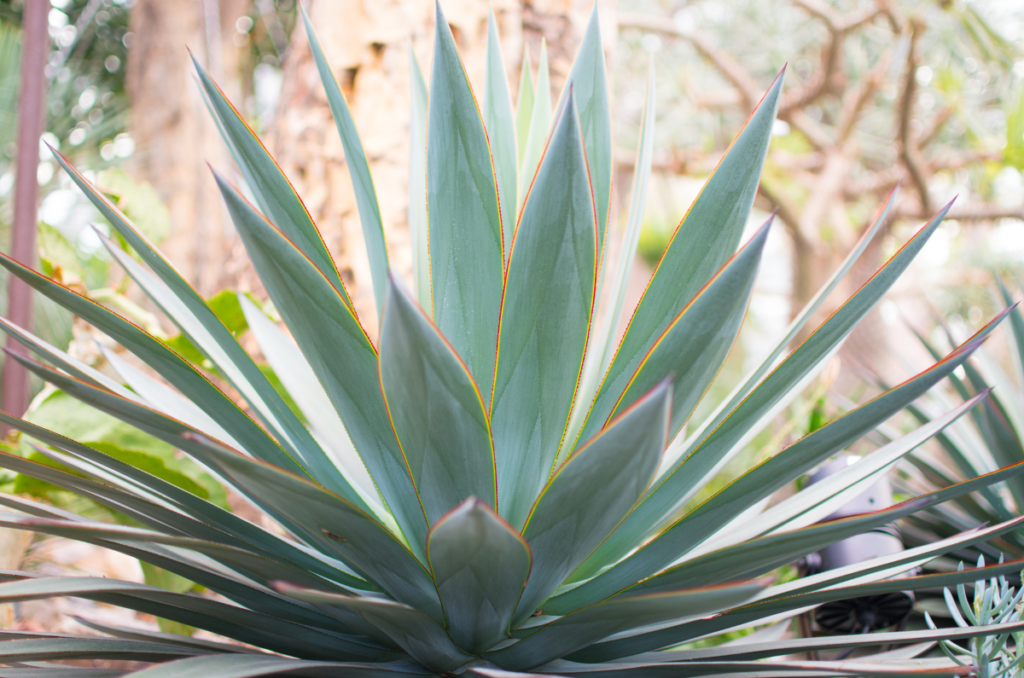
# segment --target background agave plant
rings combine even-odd
[[[203,354],[245,405],[239,405],[167,346],[121,317],[7,258],[3,267],[110,336],[164,379],[160,381],[114,356],[119,382],[4,321],[3,327],[53,366],[16,358],[65,392],[184,450],[289,533],[284,537],[100,451],[3,413],[0,420],[29,436],[56,467],[4,454],[3,467],[64,487],[128,515],[142,527],[103,524],[23,498],[1,495],[0,525],[78,539],[121,551],[198,583],[216,596],[185,595],[127,581],[0,572],[0,603],[65,595],[95,599],[211,631],[235,644],[85,622],[105,636],[66,636],[5,632],[0,650],[5,676],[64,676],[83,671],[52,662],[75,659],[125,659],[155,664],[136,671],[141,676],[422,675],[471,670],[490,677],[535,670],[562,675],[957,675],[970,670],[946,659],[908,661],[921,648],[846,662],[757,661],[798,652],[990,634],[992,627],[779,641],[788,618],[825,601],[919,587],[947,586],[1021,569],[1020,560],[971,571],[895,580],[890,578],[954,548],[977,543],[1020,526],[1017,518],[890,556],[779,585],[759,576],[825,545],[1017,476],[1024,464],[1016,464],[866,515],[818,523],[909,452],[979,403],[981,394],[875,452],[847,471],[767,508],[771,494],[874,429],[966,361],[1002,316],[930,368],[789,446],[690,511],[680,509],[805,385],[914,258],[945,213],[941,211],[810,337],[786,356],[788,344],[874,236],[892,201],[891,195],[858,247],[763,362],[704,423],[686,425],[731,347],[746,309],[771,220],[740,247],[783,84],[778,77],[683,220],[616,348],[613,338],[636,243],[653,145],[653,104],[648,97],[630,211],[616,269],[608,268],[611,140],[599,28],[595,13],[553,117],[543,63],[537,92],[512,105],[496,40],[491,40],[482,109],[478,108],[439,7],[429,98],[422,77],[414,84],[411,225],[416,265],[413,293],[391,273],[373,185],[352,119],[307,20],[307,30],[347,155],[361,216],[381,324],[378,346],[369,339],[317,230],[288,181],[208,75],[199,68],[201,86],[255,205],[221,175],[215,177],[254,265],[296,344],[243,296],[238,298],[261,348],[310,425],[299,418],[209,307],[111,203],[62,158],[63,166],[140,258],[110,246],[112,256]],[[663,650],[724,631],[773,624],[765,632],[719,648]]]

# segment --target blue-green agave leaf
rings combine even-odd
[[[500,208],[504,248],[504,257],[507,262],[516,223],[517,189],[517,157],[515,121],[495,15],[492,6],[489,10],[486,55],[486,66],[482,115],[493,159]]]

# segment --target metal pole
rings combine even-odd
[[[27,265],[34,264],[37,221],[39,142],[44,129],[46,81],[44,71],[50,41],[47,28],[49,0],[24,0],[22,27],[22,55],[18,104],[17,150],[11,255],[14,259]],[[25,411],[29,403],[28,375],[25,369],[8,358],[4,366],[1,410],[20,417]],[[16,325],[28,328],[31,321],[31,301],[30,288],[12,275],[8,287],[7,318]],[[26,354],[27,350],[12,338],[8,338],[7,346],[10,350]]]

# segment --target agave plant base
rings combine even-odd
[[[119,343],[153,369],[147,374],[110,355],[118,377],[94,369],[4,320],[0,325],[47,363],[10,355],[56,388],[175,446],[212,471],[287,533],[282,537],[142,469],[6,413],[0,417],[55,464],[2,454],[0,465],[78,493],[131,519],[137,527],[96,522],[25,498],[0,495],[0,526],[67,537],[117,550],[195,582],[212,595],[186,595],[127,581],[0,571],[0,603],[59,596],[93,599],[213,632],[224,643],[82,621],[103,636],[1,633],[0,674],[7,676],[395,676],[474,672],[496,678],[523,671],[575,676],[822,675],[960,675],[967,669],[947,659],[869,656],[850,662],[762,661],[789,654],[865,645],[863,636],[780,640],[789,618],[826,601],[957,583],[1022,568],[1019,561],[961,573],[891,579],[928,559],[1016,528],[1020,518],[795,582],[772,584],[770,572],[824,546],[1016,476],[1024,466],[1011,466],[873,513],[819,523],[849,496],[976,404],[983,394],[875,451],[850,468],[768,508],[772,494],[861,438],[960,366],[1000,321],[999,317],[935,365],[769,457],[695,509],[679,510],[800,392],[918,253],[946,211],[932,219],[850,299],[793,351],[786,348],[874,236],[893,201],[890,195],[853,253],[767,356],[705,422],[690,421],[740,331],[772,219],[741,245],[783,86],[778,76],[676,231],[618,346],[613,341],[636,247],[653,149],[653,75],[651,71],[630,209],[615,270],[605,265],[610,237],[611,127],[596,9],[562,96],[552,108],[543,54],[535,92],[527,65],[514,112],[491,16],[486,81],[479,109],[439,6],[429,93],[414,61],[409,223],[415,269],[411,290],[391,272],[373,182],[352,117],[307,18],[306,28],[345,151],[362,222],[380,323],[379,343],[371,342],[308,211],[254,134],[198,63],[199,84],[253,202],[220,173],[214,176],[256,271],[295,342],[243,295],[238,300],[260,349],[302,415],[293,410],[213,311],[134,226],[61,156],[58,160],[132,252],[105,238],[110,254],[214,368],[205,372],[130,321],[10,259],[0,259],[6,269]],[[673,650],[700,638],[763,625],[769,629],[744,644]],[[57,661],[116,658],[146,663],[132,672],[84,670]],[[942,636],[926,631],[887,634],[885,643],[910,643]],[[214,382],[238,394],[242,407]]]

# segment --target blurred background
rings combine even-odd
[[[943,353],[1007,305],[995,281],[1004,282],[1013,301],[1024,297],[1024,0],[599,0],[612,97],[615,150],[613,224],[624,224],[650,61],[657,73],[654,171],[628,304],[635,304],[680,220],[764,91],[785,68],[785,89],[750,227],[777,215],[746,325],[704,408],[711,408],[759,361],[855,245],[894,185],[901,192],[878,237],[820,312],[822,320],[865,281],[926,221],[955,198],[946,219],[907,273],[806,391],[723,473],[721,482],[877,392],[879,380],[894,384],[930,363],[927,344]],[[232,164],[196,86],[189,54],[207,68],[265,143],[296,187],[323,235],[368,330],[377,328],[367,260],[346,162],[303,31],[295,31],[298,0],[50,0],[46,9],[45,140],[99,185],[167,255],[246,343],[245,324],[232,290],[248,294],[272,312],[219,200],[207,163],[229,172]],[[304,0],[359,127],[377,188],[392,265],[409,280],[412,270],[406,215],[408,204],[409,47],[429,74],[434,12],[432,0]],[[186,357],[199,353],[119,274],[92,228],[110,231],[41,143],[38,167],[39,205],[33,266],[160,336]],[[550,59],[552,96],[559,94],[594,0],[447,0],[443,3],[475,89],[482,90],[488,5],[496,12],[514,100],[525,53],[536,68],[543,43]],[[29,418],[84,441],[135,453],[193,490],[232,506],[222,487],[172,449],[33,382]],[[0,250],[9,252],[13,206],[22,33],[25,0],[0,0]],[[55,539],[29,545],[20,534],[0,533],[0,569],[26,559],[37,569],[97,571],[189,591],[190,582],[140,568],[135,560]],[[109,340],[39,298],[33,300],[32,328],[39,336],[102,369]],[[1024,413],[1019,351],[1002,332],[987,347],[985,373],[989,383],[1002,380],[1008,409]],[[22,604],[15,622],[23,628],[52,628],[59,610]],[[70,500],[52,488],[1,475],[0,484],[58,503]],[[955,453],[932,442],[933,468],[956,467]],[[59,605],[89,606],[92,619],[113,611],[98,604],[67,600]],[[0,313],[5,312],[7,280],[0,279]],[[890,421],[896,432],[914,419]],[[1010,433],[1024,432],[1013,414]],[[906,469],[908,484],[921,466]]]

